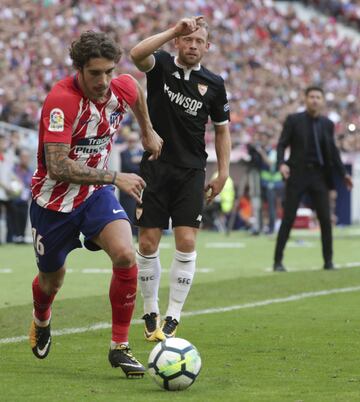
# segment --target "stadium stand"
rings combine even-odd
[[[46,0],[31,2],[24,0],[3,0],[0,12],[0,48],[4,56],[0,64],[0,120],[27,128],[36,128],[41,105],[51,85],[73,70],[67,54],[69,43],[82,31],[91,29],[111,32],[124,48],[125,54],[118,69],[134,74],[139,79],[143,78],[127,57],[129,49],[142,38],[173,24],[179,15],[203,14],[208,20],[212,28],[211,40],[214,53],[210,52],[205,61],[208,66],[222,75],[226,80],[231,99],[232,121],[232,131],[235,145],[250,142],[254,133],[260,130],[278,136],[284,116],[299,109],[302,102],[302,90],[311,83],[322,84],[326,92],[329,116],[335,121],[338,134],[349,134],[348,125],[352,122],[357,128],[360,124],[359,105],[356,101],[360,93],[359,45],[338,35],[334,24],[314,20],[305,23],[299,19],[291,9],[283,13],[274,8],[272,0],[246,0],[242,1],[196,0],[180,2],[175,0],[163,1],[116,0],[87,2],[82,0]],[[356,148],[360,149],[359,141],[355,141]],[[213,141],[210,134],[208,140]],[[128,124],[133,124],[130,118]]]
[[[304,4],[312,6],[344,23],[352,26],[358,30],[360,27],[360,0],[303,0]]]

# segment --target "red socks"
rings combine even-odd
[[[33,281],[32,286],[33,296],[34,314],[35,318],[41,321],[46,321],[50,319],[51,313],[51,306],[56,294],[49,296],[42,291],[40,287],[39,282],[38,276],[36,276]]]
[[[112,308],[112,341],[118,343],[127,342],[129,329],[132,316],[135,305],[137,286],[137,267],[136,264],[129,268],[118,268],[114,267],[110,287],[109,295]],[[33,281],[32,286],[33,294],[34,316],[40,321],[46,321],[50,319],[51,315],[51,306],[56,294],[49,296],[42,291],[39,285],[39,280],[37,275]]]
[[[129,268],[113,267],[113,273],[111,281],[109,295],[112,308],[112,341],[118,343],[127,342],[129,329],[132,316],[135,305],[137,286],[137,266],[136,264]]]

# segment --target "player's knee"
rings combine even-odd
[[[144,237],[139,240],[139,250],[142,255],[146,255],[145,256],[154,254],[157,250],[158,249],[158,245],[150,238],[148,237]]]
[[[65,272],[65,270],[66,269],[62,268],[60,269],[54,273],[50,274],[46,274],[41,272],[39,274],[39,283],[41,287],[41,288],[44,292],[45,293],[50,296],[55,294],[59,291],[63,284],[64,280]]]
[[[184,236],[179,240],[177,240],[177,245],[176,247],[179,251],[187,253],[191,252],[195,250],[195,240],[193,236]]]
[[[135,261],[135,255],[134,250],[131,245],[127,247],[121,247],[116,250],[111,256],[112,260],[114,266],[119,267],[130,267],[134,265]]]

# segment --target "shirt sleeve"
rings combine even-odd
[[[136,103],[138,95],[137,87],[135,79],[131,75],[123,74],[112,80],[113,89],[116,89],[116,93],[121,96],[130,107],[132,107]]]
[[[157,51],[153,53],[153,55],[155,60],[154,64],[152,68],[146,72],[148,79],[154,77],[154,78],[159,74],[162,72],[164,65],[166,65],[170,63],[172,59],[172,56],[167,52],[163,50],[157,50]]]
[[[228,123],[230,119],[229,105],[225,88],[223,79],[221,81],[216,96],[211,104],[210,111],[210,115],[211,119],[215,125],[220,125]]]
[[[71,96],[64,93],[58,93],[55,91],[51,91],[44,103],[41,116],[41,123],[44,128],[44,142],[46,143],[50,142],[71,144],[73,124],[76,116],[78,104]]]

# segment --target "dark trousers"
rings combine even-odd
[[[295,171],[291,170],[291,175],[286,184],[285,198],[283,216],[282,222],[278,233],[274,258],[275,262],[281,262],[283,258],[283,252],[289,237],[290,231],[294,222],[299,204],[304,193],[307,193],[310,197],[318,218],[320,224],[321,232],[322,250],[323,258],[325,263],[332,262],[333,251],[332,244],[332,230],[330,213],[329,188],[326,182],[324,173],[322,168],[318,167],[307,167]]]
[[[25,240],[25,234],[27,222],[28,214],[28,201],[20,200],[22,199],[19,199],[11,201],[11,215],[13,234],[13,242],[18,243],[23,243]]]
[[[5,201],[1,200],[0,203],[0,220],[4,219],[6,223],[6,231],[4,235],[0,232],[0,244],[1,242],[3,237],[5,238],[5,242],[8,243],[12,243],[13,239],[14,232],[13,217],[13,206],[11,201]]]

